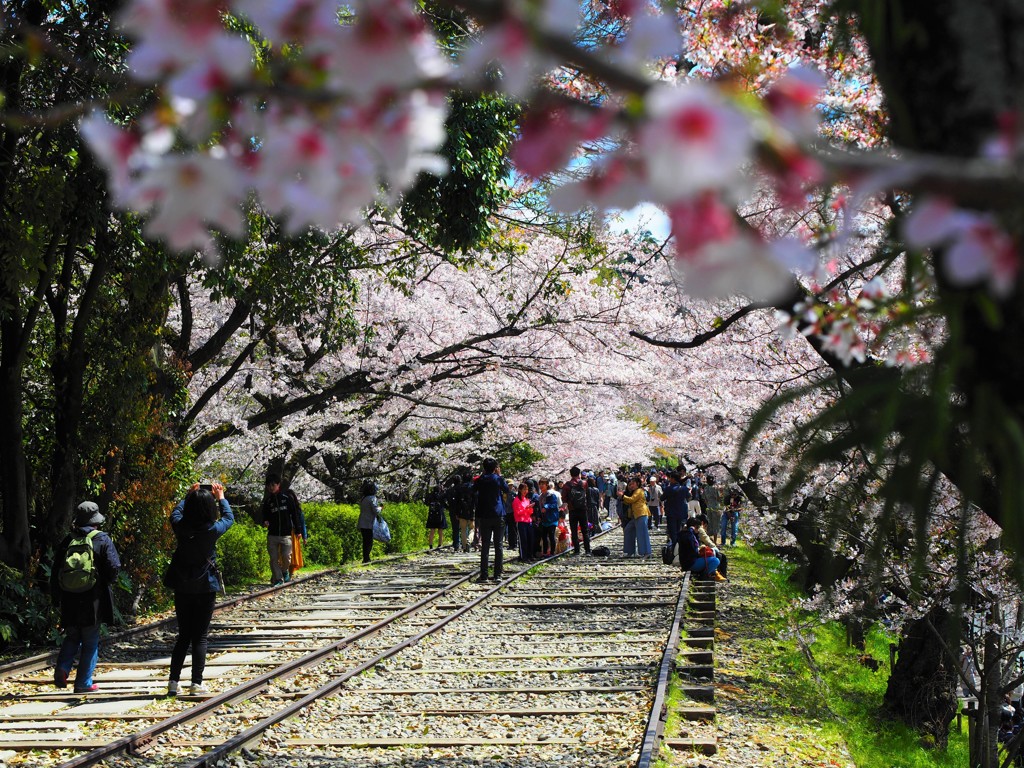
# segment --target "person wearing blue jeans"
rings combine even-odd
[[[74,520],[74,529],[58,546],[50,578],[51,595],[60,606],[60,624],[65,636],[61,644],[54,673],[54,685],[59,688],[66,688],[77,654],[79,659],[74,681],[74,691],[79,694],[99,690],[93,679],[97,663],[101,623],[113,624],[113,600],[110,586],[116,579],[121,566],[118,552],[109,536],[98,529],[105,519],[94,502],[83,502],[77,508]],[[93,568],[91,585],[82,587],[82,577],[73,575],[74,568],[69,564],[69,548],[78,548],[82,541],[91,548]]]
[[[651,553],[651,547],[648,526],[648,521],[650,514],[646,499],[646,495],[636,479],[630,479],[625,490],[619,492],[621,501],[626,512],[627,523],[624,532],[625,537],[624,554],[628,557],[635,555],[641,557],[648,557]]]
[[[719,558],[709,553],[709,548],[702,547],[699,541],[697,531],[700,525],[698,518],[691,517],[687,520],[686,525],[680,532],[678,546],[678,552],[681,568],[698,576],[702,576],[719,581],[726,581],[725,577],[717,571],[721,563]]]
[[[735,546],[738,526],[739,509],[730,507],[722,512],[720,536],[721,544],[724,546],[728,535],[731,531],[731,545]]]

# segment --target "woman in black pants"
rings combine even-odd
[[[373,543],[373,526],[380,509],[376,496],[377,492],[377,487],[375,482],[371,480],[365,480],[361,487],[360,512],[357,525],[362,537],[362,562],[365,564],[370,562],[370,555]]]
[[[234,522],[232,511],[224,495],[223,486],[216,484],[206,487],[195,484],[184,499],[177,504],[171,514],[171,524],[177,539],[177,545],[164,583],[173,589],[178,635],[172,653],[167,695],[173,696],[179,693],[179,680],[186,654],[191,646],[192,663],[190,695],[205,695],[209,693],[203,682],[209,631],[216,595],[222,588],[219,571],[216,565],[216,541]]]

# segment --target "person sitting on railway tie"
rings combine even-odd
[[[691,572],[697,575],[711,578],[717,581],[726,581],[725,577],[717,571],[720,561],[713,553],[712,549],[701,545],[696,531],[699,527],[699,522],[696,517],[692,517],[687,520],[686,526],[681,532],[678,546],[680,565],[682,570]]]

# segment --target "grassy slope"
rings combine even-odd
[[[790,568],[776,558],[742,547],[729,550],[731,583],[720,588],[718,629],[715,650],[717,723],[713,726],[695,726],[669,717],[668,735],[716,732],[720,753],[710,759],[681,754],[665,755],[665,765],[754,766],[855,766],[859,768],[941,768],[968,765],[966,739],[954,735],[947,751],[924,750],[916,733],[887,720],[879,713],[889,671],[889,637],[874,632],[868,639],[868,653],[882,665],[876,672],[858,663],[859,652],[846,646],[844,628],[835,624],[820,625],[791,607],[796,593],[786,581]],[[676,695],[672,696],[674,706],[684,702]]]

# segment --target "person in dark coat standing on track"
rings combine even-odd
[[[305,538],[305,528],[301,510],[296,495],[291,491],[282,489],[281,477],[275,474],[268,474],[266,480],[266,494],[262,513],[263,517],[263,525],[267,530],[267,542],[271,571],[271,583],[276,586],[290,580],[293,551],[293,533]]]
[[[483,461],[483,473],[473,481],[473,488],[476,501],[476,525],[480,535],[480,571],[478,582],[487,581],[489,549],[492,541],[495,551],[493,581],[500,581],[503,568],[503,557],[502,542],[504,535],[504,524],[507,511],[504,499],[511,494],[510,490],[505,479],[501,476],[497,461],[491,457]]]
[[[221,576],[216,563],[216,542],[234,523],[233,511],[224,496],[224,486],[215,483],[205,488],[196,483],[172,511],[170,521],[177,540],[177,544],[164,584],[173,590],[178,633],[172,652],[167,694],[173,696],[178,694],[180,676],[187,653],[191,647],[191,696],[201,696],[209,693],[203,683],[208,641],[208,634],[217,593],[222,590]]]
[[[79,694],[99,690],[92,678],[97,664],[101,623],[113,624],[113,601],[111,585],[116,579],[121,566],[119,555],[109,535],[98,529],[105,522],[97,504],[87,501],[77,506],[73,531],[59,544],[51,573],[51,594],[60,607],[60,622],[65,636],[60,648],[54,674],[54,684],[59,688],[66,688],[76,654],[80,654],[74,682],[74,691]]]
[[[373,529],[374,523],[381,510],[377,497],[377,484],[372,480],[368,479],[363,481],[361,488],[360,513],[356,524],[362,538],[362,564],[370,564],[370,556],[373,544]]]
[[[582,534],[583,547],[587,555],[591,554],[590,536],[588,522],[588,503],[586,483],[581,479],[581,469],[574,465],[570,470],[571,479],[563,485],[561,491],[562,497],[568,507],[570,532],[574,555],[580,555],[580,534]]]

